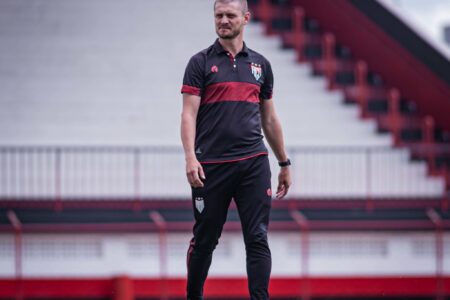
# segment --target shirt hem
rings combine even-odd
[[[200,161],[201,164],[213,164],[228,163],[240,161],[252,158],[258,156],[264,155],[268,155],[268,152],[262,152],[251,155],[239,158],[227,160],[211,161]]]

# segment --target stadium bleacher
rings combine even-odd
[[[3,21],[6,25],[1,36],[3,48],[0,57],[5,74],[0,82],[1,99],[0,138],[3,145],[48,146],[94,146],[103,145],[166,146],[179,147],[180,84],[185,65],[191,55],[214,41],[213,28],[199,24],[212,24],[212,16],[207,6],[199,2],[190,8],[202,15],[181,30],[175,26],[165,27],[163,31],[157,28],[167,19],[182,19],[178,10],[168,15],[158,14],[160,4],[135,2],[132,6],[117,0],[105,5],[102,1],[63,4],[52,1],[36,1],[26,9],[17,9],[21,6],[17,2],[3,1]],[[371,184],[370,194],[381,197],[440,196],[444,191],[442,178],[427,178],[424,162],[414,162],[403,159],[409,155],[407,150],[390,149],[392,136],[377,134],[375,120],[360,121],[358,107],[342,106],[343,93],[339,91],[327,91],[325,78],[311,76],[312,66],[295,64],[295,50],[280,51],[280,38],[261,38],[263,33],[260,26],[252,24],[248,28],[247,44],[270,58],[276,77],[275,101],[285,129],[286,143],[293,153],[295,171],[302,184],[293,186],[292,197],[364,197],[368,192],[364,182]],[[116,155],[103,153],[97,156],[87,149],[81,153],[63,149],[61,161],[61,196],[74,197],[128,195],[135,193],[133,180],[122,180],[116,185],[118,173],[130,174],[134,168],[133,151]],[[31,195],[38,198],[47,194],[47,186],[52,186],[57,157],[54,153],[40,158],[40,152],[29,154],[14,150],[1,160],[5,166],[0,176],[10,183],[0,193],[10,197]],[[172,154],[154,151],[143,156],[141,194],[145,197],[185,197],[190,194],[184,183],[183,160]],[[94,185],[86,189],[80,176],[89,181],[89,177],[71,168],[74,160],[81,169],[89,166],[97,180],[107,185]],[[147,180],[158,161],[171,160],[170,170],[155,180]],[[34,165],[40,159],[49,161],[45,168],[38,165],[36,174],[26,170],[28,164]],[[343,167],[350,171],[346,178],[338,174]],[[306,147],[318,146],[313,157]],[[40,182],[35,186],[27,186],[24,182]],[[320,161],[325,162],[321,168],[313,167]],[[17,181],[20,187],[12,186],[10,181]],[[116,165],[108,164],[108,160],[117,161]],[[368,149],[377,145],[381,150]],[[357,147],[345,151],[344,147]],[[272,159],[273,170],[277,163]]]
[[[133,295],[140,298],[181,299],[184,294],[185,257],[193,219],[179,133],[182,76],[189,57],[214,41],[212,2],[207,0],[171,1],[119,0],[71,1],[49,0],[0,0],[0,300],[22,294],[26,298],[62,299],[66,297],[131,299]],[[317,1],[300,0],[280,1],[249,1],[256,21],[246,27],[246,44],[270,59],[275,75],[274,101],[284,129],[287,148],[293,163],[294,184],[287,199],[273,202],[270,239],[273,256],[272,299],[361,297],[440,297],[445,293],[431,283],[450,286],[447,254],[450,250],[447,230],[450,223],[446,156],[439,157],[439,165],[429,165],[437,158],[435,148],[424,157],[420,147],[429,142],[447,156],[445,132],[449,130],[441,115],[424,107],[420,95],[411,94],[401,79],[394,80],[370,59],[373,49],[360,49],[338,31],[348,24],[335,16],[336,29],[328,24]],[[232,205],[223,237],[215,253],[207,294],[214,299],[246,299],[245,256],[236,208]],[[389,91],[393,86],[400,91],[402,107],[418,113],[410,127],[397,131],[391,122]],[[366,99],[372,106],[364,108],[357,98],[359,86],[356,56],[366,62],[368,90],[383,90],[381,99]],[[339,62],[331,85],[325,58],[327,46],[323,39],[330,32],[335,35],[336,50],[331,59]],[[306,37],[300,53],[293,42],[298,31],[292,26],[296,10],[301,4],[306,14],[300,29]],[[433,140],[427,140],[420,113],[433,118]],[[333,0],[342,10],[342,14],[355,14],[352,0]],[[277,167],[275,159],[271,155],[273,184],[276,188]],[[350,36],[368,28],[363,21],[361,27],[347,28]],[[123,298],[111,294],[111,290],[120,291],[124,285],[128,292]],[[413,131],[414,142],[409,141],[406,129]],[[81,284],[88,288],[79,290],[67,288]],[[424,90],[430,89],[428,81],[423,80]],[[403,53],[393,53],[393,57],[400,60]],[[37,288],[45,283],[47,291]],[[352,17],[364,18],[362,12]]]

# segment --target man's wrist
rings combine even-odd
[[[196,153],[191,153],[193,154],[186,154],[185,156],[185,160],[188,161],[197,160],[197,158],[195,154]]]
[[[291,165],[291,162],[289,158],[287,158],[287,159],[283,161],[279,161],[278,164],[280,167],[287,167]]]

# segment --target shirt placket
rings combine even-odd
[[[232,67],[233,72],[236,72],[237,70],[237,64],[236,57],[234,56],[229,52],[227,52],[227,54],[230,59],[230,60]]]

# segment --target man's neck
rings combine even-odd
[[[234,56],[235,56],[240,52],[242,51],[243,47],[243,39],[242,35],[239,36],[233,39],[225,39],[219,38],[219,42],[225,50],[232,54]]]

